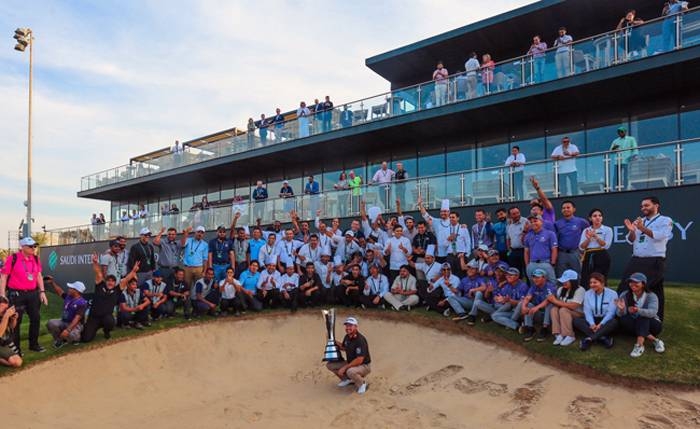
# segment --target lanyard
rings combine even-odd
[[[598,306],[598,296],[596,293],[595,297],[594,308],[596,310],[596,314],[600,317],[604,316],[603,315],[603,308],[604,294],[604,290],[600,295],[601,299],[600,302],[600,306]]]
[[[197,245],[195,249],[190,251],[190,255],[194,255],[198,250],[202,242],[202,240],[199,240]],[[191,241],[190,243],[192,243]]]
[[[310,259],[315,262],[316,256],[318,253],[318,247],[315,252],[312,252],[312,250],[310,246],[309,247],[309,251]]]
[[[140,242],[139,241],[139,245],[143,252],[146,259],[150,260],[151,256],[150,251],[150,247],[144,247],[142,243]],[[150,264],[150,261],[149,262]]]
[[[648,227],[662,215],[658,214],[655,217],[648,221],[645,218],[644,222],[644,226],[647,227]]]
[[[291,244],[291,250],[288,246],[287,248],[287,243],[284,243],[284,246],[287,253],[290,258],[292,256],[293,248],[293,241]]]
[[[407,286],[408,280],[408,278],[406,278],[404,283],[404,279],[401,279],[400,281],[402,285],[402,289],[403,291],[407,291],[408,290]]]
[[[379,292],[379,289],[376,284],[375,279],[374,277],[371,277],[370,280],[372,283],[372,293],[373,291],[376,296]],[[381,278],[380,280],[380,287],[381,285]]]
[[[33,280],[33,274],[35,271],[36,267],[35,262],[32,257],[31,264],[32,269],[30,270],[28,269],[26,263],[25,258],[23,255],[21,258],[24,269],[27,276],[28,280]]]

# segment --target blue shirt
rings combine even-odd
[[[557,238],[554,232],[542,228],[537,234],[534,230],[530,230],[526,235],[523,241],[525,248],[529,249],[529,262],[538,261],[544,261],[549,262],[551,259],[551,249],[558,246]]]
[[[556,295],[556,288],[551,282],[547,281],[542,287],[538,287],[534,284],[528,289],[527,296],[531,297],[530,303],[534,305],[538,305],[545,301],[548,295]]]
[[[496,284],[494,284],[490,298],[490,302],[494,302],[495,304],[500,306],[501,304],[495,302],[494,298],[498,296],[506,297],[510,297],[512,293],[512,288],[510,284],[504,281],[503,286],[500,287]]]
[[[510,288],[510,298],[514,300],[519,301],[527,295],[529,288],[522,280],[518,280],[518,283],[515,285],[508,285]]]
[[[260,275],[259,271],[254,274],[249,271],[250,270],[245,270],[241,275],[239,280],[244,289],[254,292],[256,292],[257,288],[258,279]]]
[[[315,181],[314,181],[310,183],[307,182],[305,186],[305,194],[319,194],[320,192],[319,187],[319,183]]]
[[[88,305],[87,301],[81,296],[76,297],[74,298],[69,296],[68,293],[64,293],[63,296],[64,302],[64,306],[62,316],[62,321],[68,323],[72,322],[76,315],[80,315],[82,320],[83,318]]]
[[[457,288],[461,295],[462,296],[467,296],[470,290],[481,286],[485,282],[480,276],[476,276],[472,277],[466,276],[460,282]]]
[[[618,297],[617,293],[611,289],[606,287],[601,294],[596,294],[594,290],[590,289],[585,292],[583,306],[585,319],[589,325],[593,325],[595,322],[595,318],[602,318],[600,323],[604,324],[611,320],[615,316],[616,310],[615,301]]]
[[[561,218],[555,222],[555,226],[557,234],[558,247],[563,250],[576,250],[578,247],[582,233],[589,226],[589,222],[582,218],[573,216],[568,219]]]
[[[186,267],[196,267],[203,266],[208,259],[208,255],[209,245],[203,240],[197,240],[191,237],[187,239],[183,252],[183,261]]]
[[[230,263],[229,253],[232,249],[232,244],[230,240],[224,238],[223,242],[219,241],[217,238],[210,241],[208,245],[208,250],[212,255],[212,263],[216,265],[229,265]]]
[[[268,194],[266,188],[255,188],[252,194],[252,198],[256,201],[263,201],[267,199],[268,198]]]
[[[507,235],[507,223],[504,221],[500,221],[493,224],[493,228],[495,241],[494,245],[495,249],[501,252],[505,252],[507,249],[507,243],[506,239]]]
[[[260,249],[267,243],[263,238],[257,240],[255,239],[250,239],[249,242],[250,261],[257,261],[259,257]],[[258,262],[263,262],[262,260]]]

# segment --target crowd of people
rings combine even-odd
[[[470,228],[444,199],[436,217],[430,214],[419,199],[420,219],[409,215],[383,216],[381,209],[360,203],[360,215],[343,231],[339,219],[321,220],[318,212],[314,222],[301,221],[293,210],[290,214],[292,225],[284,229],[279,221],[267,227],[237,225],[241,214],[235,216],[230,227],[218,226],[215,239],[205,240],[205,228],[162,229],[155,234],[143,227],[138,241],[127,249],[124,236],[110,241],[107,252],[93,257],[95,291],[90,302],[82,296],[87,288],[82,281],[70,282],[65,290],[50,277],[42,277],[40,260],[34,255],[35,244],[31,238],[22,238],[20,251],[7,259],[0,281],[0,364],[21,365],[19,329],[24,312],[30,317],[29,350],[44,351],[38,343],[40,305],[46,302],[46,285],[64,300],[63,316],[46,324],[58,348],[69,342],[91,342],[101,328],[107,339],[115,328],[142,329],[158,319],[180,315],[188,319],[209,316],[241,315],[246,312],[287,307],[293,314],[299,308],[342,305],[352,308],[381,308],[407,312],[420,306],[467,325],[492,322],[522,333],[524,341],[545,341],[552,334],[554,346],[568,346],[576,341],[577,331],[581,351],[597,344],[612,348],[614,333],[631,334],[637,338],[631,357],[639,357],[648,343],[659,353],[666,347],[659,336],[663,326],[664,312],[663,278],[667,243],[672,235],[672,219],[660,214],[660,203],[654,196],[642,199],[640,217],[624,221],[632,251],[617,292],[607,287],[607,277],[613,263],[607,250],[613,242],[613,230],[604,224],[604,211],[593,208],[585,219],[577,215],[574,201],[562,201],[559,216],[533,176],[531,183],[538,196],[530,202],[530,212],[524,216],[516,206],[496,210],[495,217],[478,208]]]

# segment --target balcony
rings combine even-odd
[[[268,125],[261,136],[258,129],[255,133],[231,137],[195,147],[187,147],[181,153],[172,153],[145,161],[132,163],[83,177],[81,181],[81,191],[95,190],[106,186],[125,183],[132,180],[228,156],[270,147],[284,150],[286,144],[314,135],[329,134],[339,130],[449,105],[462,103],[562,79],[641,60],[668,52],[676,51],[700,44],[700,9],[694,9],[672,17],[656,19],[628,30],[612,31],[577,41],[565,51],[550,49],[540,57],[522,56],[498,63],[491,68],[481,70],[472,75],[463,73],[450,76],[443,87],[437,88],[433,81],[400,89],[337,106],[333,109],[310,117]]]
[[[146,227],[155,232],[163,228],[174,227],[179,231],[187,227],[203,225],[207,230],[213,230],[219,225],[230,226],[235,213],[241,213],[238,225],[254,225],[259,218],[261,224],[270,224],[276,221],[289,222],[292,209],[304,220],[312,220],[318,215],[323,218],[344,218],[358,216],[360,199],[369,206],[377,206],[385,213],[396,213],[398,199],[404,211],[416,210],[419,198],[429,210],[439,208],[442,199],[449,199],[453,208],[525,201],[537,195],[528,182],[530,177],[535,176],[545,194],[553,198],[570,195],[589,195],[645,189],[668,188],[700,183],[700,139],[689,139],[639,147],[636,153],[612,151],[581,155],[576,158],[577,176],[574,190],[560,181],[559,161],[527,162],[521,175],[509,166],[465,171],[443,175],[421,177],[387,185],[366,185],[353,189],[336,190],[315,195],[301,195],[288,198],[270,198],[264,202],[236,201],[226,205],[203,210],[190,211],[125,221],[116,221],[100,225],[84,225],[46,231],[49,245],[61,245],[106,240],[117,236],[136,237],[141,228]],[[627,185],[615,178],[627,176]]]

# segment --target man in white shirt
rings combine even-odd
[[[559,27],[558,36],[553,45],[556,49],[555,58],[555,62],[558,78],[562,78],[571,75],[571,66],[572,60],[570,52],[573,39],[570,35],[568,35],[565,27]]]
[[[524,178],[524,166],[526,162],[526,158],[524,154],[520,152],[520,147],[516,145],[511,148],[511,154],[505,161],[505,166],[510,167],[509,172],[511,179],[513,195],[516,201],[524,200],[524,190],[523,186]]]
[[[275,253],[279,256],[280,262],[283,260],[289,260],[293,262],[296,259],[298,250],[304,243],[294,239],[294,230],[289,228],[285,230],[285,235],[284,239],[277,242]],[[280,264],[279,267],[280,271],[284,271],[284,269]]]
[[[262,246],[260,248],[257,258],[251,257],[252,260],[267,261],[269,257],[274,257],[276,260],[279,256],[277,246],[277,236],[273,233],[268,234],[266,243]]]
[[[394,180],[395,174],[394,170],[389,169],[386,161],[383,161],[380,169],[376,171],[370,183],[372,185],[376,185],[376,190],[378,199],[385,207],[389,207],[389,199],[391,194],[390,189],[390,183]]]
[[[285,269],[285,273],[280,278],[280,296],[283,303],[290,308],[291,312],[296,312],[298,307],[298,297],[299,275],[295,272],[294,263],[289,263]]]
[[[360,247],[354,239],[355,235],[352,230],[347,230],[344,235],[344,238],[340,239],[333,237],[338,242],[336,252],[336,256],[340,256],[342,263],[348,263],[351,259],[354,254],[361,251]]]
[[[320,261],[323,250],[319,244],[319,238],[317,234],[313,233],[310,236],[309,243],[305,244],[301,246],[298,252],[297,261],[300,266],[305,266],[307,262],[311,262],[315,263]]]
[[[380,268],[378,264],[372,264],[369,268],[369,277],[366,279],[364,288],[360,297],[360,301],[363,308],[373,308],[383,306],[384,301],[383,298],[385,294],[389,292],[389,282],[386,276],[380,273]]]
[[[321,302],[330,305],[335,305],[335,299],[332,279],[333,269],[334,267],[331,261],[331,256],[330,251],[323,249],[322,248],[320,260],[315,263],[316,272],[321,279],[322,284],[321,293]]]
[[[560,195],[578,195],[578,184],[577,177],[576,158],[579,154],[579,150],[575,144],[571,143],[569,136],[562,137],[562,144],[556,147],[551,154],[551,158],[558,162],[558,172]],[[568,192],[564,192],[565,187],[565,181],[568,181]]]
[[[403,265],[400,269],[399,274],[394,280],[390,291],[384,295],[384,300],[391,305],[398,311],[404,308],[409,311],[419,303],[419,297],[417,293],[416,278],[410,274],[408,265]]]
[[[465,63],[465,69],[467,88],[467,99],[475,98],[477,95],[477,74],[480,68],[480,65],[475,52],[471,52],[469,58]]]
[[[447,239],[450,235],[450,209],[449,200],[446,199],[442,201],[439,217],[439,219],[433,218],[427,211],[423,205],[422,198],[418,198],[418,203],[419,209],[424,219],[433,230],[437,239],[438,244],[436,257],[437,261],[441,263],[445,261],[447,256],[447,251],[449,247]]]
[[[400,268],[408,263],[408,258],[412,253],[411,241],[403,235],[403,228],[400,224],[393,227],[393,235],[387,242],[384,249],[384,254],[389,256],[390,274],[390,283],[399,275]]]
[[[627,280],[621,281],[618,291],[618,295],[629,289],[628,280],[632,273],[639,272],[645,274],[648,280],[646,284],[648,289],[656,294],[659,301],[658,316],[663,322],[664,314],[664,278],[667,244],[673,237],[673,222],[671,218],[660,214],[660,201],[654,195],[643,199],[641,205],[642,216],[633,221],[625,218],[624,223],[628,230],[626,241],[633,246],[633,255],[626,267],[622,278]]]
[[[263,308],[276,308],[280,298],[279,293],[281,282],[279,273],[277,270],[277,258],[274,256],[269,256],[265,261],[266,269],[261,272],[257,284],[257,291],[256,295],[258,300],[263,304]]]
[[[230,310],[234,310],[234,316],[240,316],[243,309],[242,303],[236,292],[236,290],[242,286],[238,280],[234,276],[234,270],[232,267],[228,267],[226,271],[226,275],[224,279],[219,282],[219,288],[221,295],[220,309],[223,315],[227,314]]]

